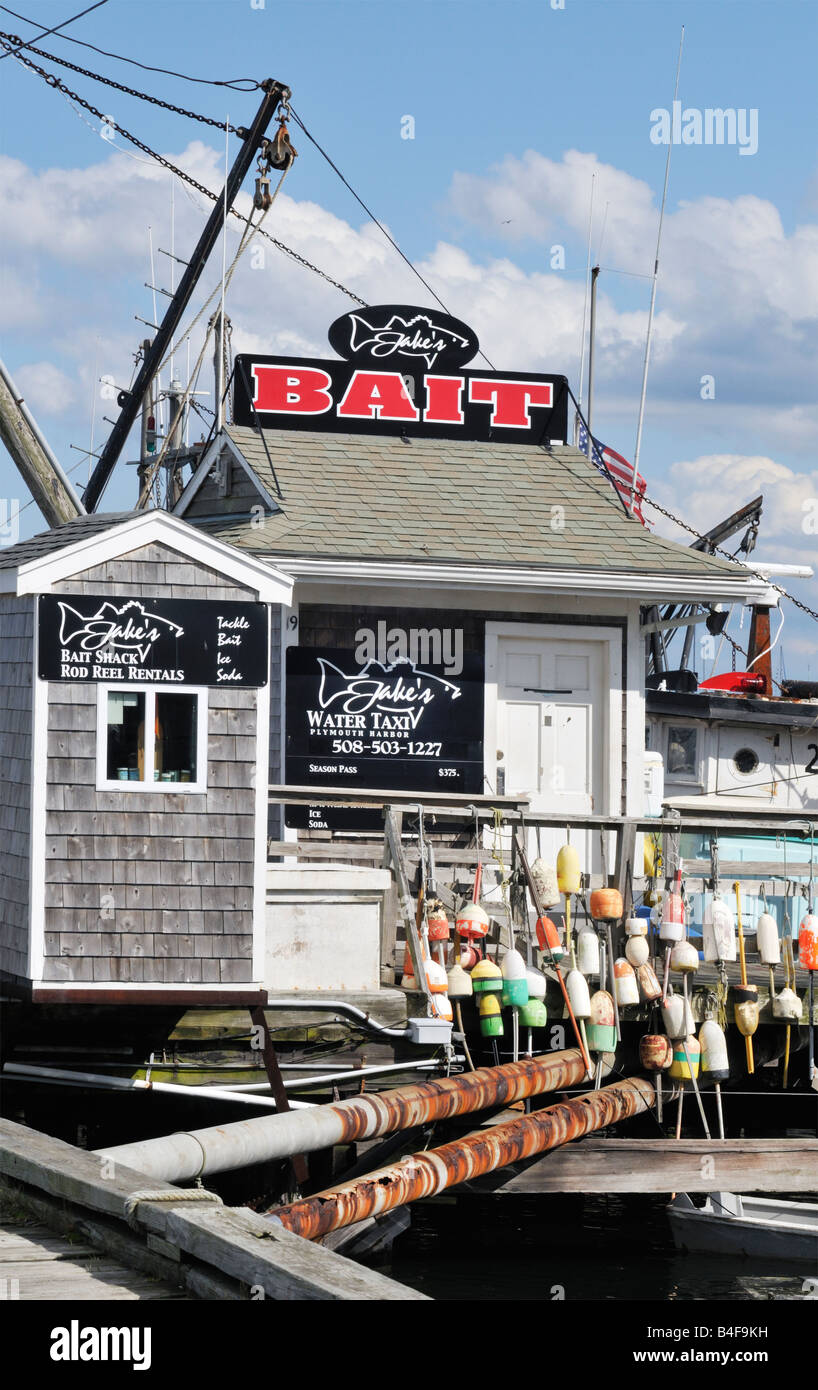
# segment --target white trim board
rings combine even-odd
[[[97,717],[95,787],[98,792],[109,791],[148,794],[168,793],[186,795],[207,793],[208,788],[209,686],[130,683],[126,686],[116,683],[98,682],[97,687]],[[107,767],[107,697],[109,693],[142,693],[146,694],[144,765],[146,770],[153,767],[155,759],[155,731],[156,705],[155,698],[157,694],[192,694],[198,697],[196,735],[197,778],[191,782],[164,783],[160,780],[142,782],[109,778],[105,775]]]
[[[266,873],[268,826],[270,711],[271,705],[271,680],[269,672],[267,683],[257,689],[256,710],[255,816],[252,939],[252,971],[256,978],[263,979],[266,950]],[[272,655],[270,637],[270,611],[268,608],[268,649]]]
[[[93,533],[44,556],[22,562],[17,568],[0,571],[0,591],[19,595],[49,592],[53,586],[88,569],[120,557],[151,543],[164,544],[175,550],[186,560],[197,562],[257,593],[260,600],[286,605],[291,602],[293,585],[290,575],[248,553],[241,552],[166,512],[154,510],[112,525],[108,530]]]

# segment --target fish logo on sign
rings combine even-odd
[[[111,603],[103,603],[92,616],[83,614],[64,601],[58,604],[61,617],[59,639],[62,646],[75,650],[94,652],[106,647],[119,651],[136,652],[143,664],[155,642],[163,636],[181,637],[184,633],[183,628],[167,619],[151,613],[138,601],[132,600],[118,607]]]
[[[360,315],[351,314],[352,330],[350,340],[350,350],[355,353],[368,349],[373,357],[383,359],[396,355],[421,358],[429,371],[441,353],[448,350],[468,347],[468,339],[439,327],[426,315],[418,315],[408,320],[394,314],[385,326],[377,328],[370,324]]]
[[[438,694],[446,694],[453,701],[461,697],[461,688],[449,681],[420,670],[409,660],[398,662],[391,666],[385,666],[376,661],[370,661],[355,675],[348,674],[328,659],[318,657],[318,663],[321,668],[321,682],[319,692],[319,703],[322,709],[329,709],[335,702],[344,713],[359,714],[374,709],[387,714],[406,713],[413,710],[415,727],[426,707],[432,703]]]
[[[415,306],[399,305],[382,305],[368,307],[365,312],[351,311],[338,318],[330,327],[328,335],[332,347],[342,356],[355,362],[381,364],[390,360],[401,366],[418,367],[423,364],[428,372],[441,363],[450,368],[458,368],[474,356],[479,347],[477,336],[468,325],[446,313],[432,312]]]

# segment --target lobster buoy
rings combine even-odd
[[[467,940],[479,940],[487,935],[489,927],[489,919],[488,915],[478,902],[467,901],[456,916],[455,927],[456,933],[461,937]]]
[[[529,1001],[519,1009],[520,1024],[530,1029],[543,1027],[547,1024],[548,1018],[546,1007],[542,999],[535,997],[529,997]]]
[[[699,1074],[701,1055],[701,1048],[696,1036],[691,1034],[675,1042],[673,1050],[673,1058],[669,1071],[669,1076],[674,1079],[681,1080],[694,1080]]]
[[[550,954],[556,964],[565,956],[565,949],[561,942],[556,924],[547,915],[537,918],[536,932],[539,948],[546,954]]]
[[[575,848],[570,845],[565,845],[559,851],[557,859],[557,878],[559,891],[563,894],[570,894],[579,892],[581,887],[581,877],[579,857]]]
[[[565,983],[568,996],[575,1018],[580,1019],[586,1019],[590,1017],[590,996],[587,981],[578,969],[573,969],[568,972]]]
[[[434,997],[434,1007],[438,1016],[445,1021],[453,1022],[453,1012],[452,1005],[446,993],[436,993]]]
[[[626,934],[630,937],[643,937],[648,935],[649,919],[645,917],[632,917],[625,920],[625,928]]]
[[[585,925],[578,933],[576,944],[577,967],[584,976],[598,976],[600,972],[600,961],[599,942],[596,932],[591,928]]]
[[[503,957],[502,968],[503,983],[502,992],[502,1005],[518,1007],[528,1002],[529,995],[526,964],[521,954],[515,949],[509,949]]]
[[[690,1006],[683,995],[674,994],[668,996],[666,1001],[662,1008],[663,1023],[668,1036],[673,1040],[685,1037],[694,1032],[695,1024]]]
[[[664,941],[680,941],[684,935],[685,916],[684,901],[680,891],[674,890],[665,894],[662,906],[660,925],[660,939]]]
[[[736,1024],[740,1033],[745,1037],[751,1037],[756,1032],[759,1021],[759,1006],[757,996],[758,990],[756,985],[748,985],[742,986],[735,986],[733,991],[734,997],[734,1015]]]
[[[645,1035],[640,1039],[639,1048],[640,1061],[645,1070],[658,1072],[668,1069],[671,1065],[673,1058],[673,1049],[670,1039],[664,1034]]]
[[[624,906],[621,894],[618,890],[611,888],[603,888],[593,891],[590,895],[590,912],[592,919],[600,921],[617,921],[623,916]]]
[[[735,961],[737,957],[737,950],[734,915],[728,903],[720,897],[714,895],[705,910],[702,929],[704,958],[706,962],[727,961]]]
[[[587,1046],[592,1050],[599,1052],[612,1052],[616,1050],[617,1036],[615,1021],[614,1001],[608,991],[598,990],[590,997],[590,1014],[586,1029]]]
[[[553,867],[542,858],[538,857],[531,866],[531,874],[536,890],[540,906],[546,908],[558,904],[560,899],[560,892],[557,875]]]
[[[639,1003],[639,992],[635,974],[633,968],[627,959],[620,957],[614,961],[613,969],[616,998],[617,1004],[621,1007]]]
[[[424,960],[424,971],[429,989],[432,994],[445,994],[448,987],[448,979],[446,970],[439,962],[430,957]]]
[[[756,929],[757,947],[762,964],[772,967],[781,963],[780,943],[776,918],[770,912],[764,912],[759,917]]]
[[[474,993],[480,995],[488,993],[501,993],[503,989],[503,978],[501,969],[492,961],[485,959],[478,962],[474,967],[471,973],[471,979]]]
[[[406,990],[413,991],[418,989],[417,981],[410,949],[407,941],[405,945],[401,983],[401,987]],[[421,951],[423,954],[423,944],[421,939]]]
[[[802,1009],[802,1001],[791,987],[786,986],[777,995],[772,995],[772,1013],[774,1018],[790,1023],[796,1023],[800,1020]]]
[[[625,955],[630,964],[635,968],[647,962],[649,958],[649,949],[647,940],[645,936],[631,936],[626,940],[625,949]]]
[[[461,946],[460,953],[460,964],[464,970],[472,970],[480,959],[479,951],[472,945]]]
[[[472,981],[469,975],[459,962],[455,962],[448,972],[447,981],[448,985],[447,992],[450,998],[455,1000],[470,997],[473,993]]]
[[[544,1000],[546,995],[547,983],[545,976],[538,970],[530,966],[526,970],[526,977],[528,985],[528,990],[529,1000],[537,999]]]
[[[818,970],[818,916],[808,912],[802,920],[799,930],[799,946],[798,951],[800,968],[812,971]]]
[[[671,951],[670,966],[671,970],[682,973],[693,973],[699,969],[699,958],[696,949],[689,940],[681,940],[674,945]]]
[[[503,1033],[503,1025],[499,1000],[495,994],[488,993],[481,996],[479,1006],[479,1025],[482,1036],[489,1038],[501,1037]]]
[[[450,924],[442,904],[437,904],[428,912],[427,921],[428,937],[430,941],[446,941],[450,939],[451,932]]]
[[[727,1046],[724,1032],[715,1020],[707,1019],[701,1025],[699,1031],[699,1040],[701,1048],[701,1068],[704,1075],[709,1076],[711,1080],[720,1082],[729,1079],[729,1067]]]
[[[654,970],[648,961],[636,967],[636,979],[642,999],[647,1002],[654,1002],[662,996],[662,989]]]

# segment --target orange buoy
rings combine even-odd
[[[479,903],[469,901],[465,903],[456,916],[455,931],[462,938],[469,940],[479,940],[487,935],[489,928],[489,919],[488,915]]]
[[[623,916],[624,906],[621,894],[615,888],[602,888],[592,892],[590,896],[590,911],[592,919],[602,921],[617,921]]]
[[[799,930],[799,967],[811,971],[818,970],[818,917],[809,911],[802,920]]]
[[[549,916],[538,917],[536,924],[536,933],[539,947],[546,955],[550,954],[555,962],[559,962],[565,955],[565,950],[560,939],[558,928]]]
[[[430,909],[427,918],[428,937],[430,941],[440,941],[449,940],[451,935],[450,924],[443,905],[438,903]]]

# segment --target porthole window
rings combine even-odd
[[[759,759],[757,754],[750,748],[742,748],[735,753],[733,760],[734,769],[740,774],[745,775],[749,775],[756,771],[759,765]]]

